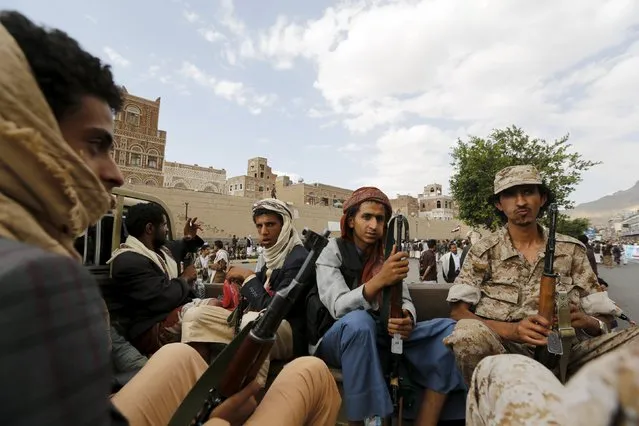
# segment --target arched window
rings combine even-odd
[[[174,188],[179,189],[188,189],[184,182],[179,182],[174,185]]]
[[[127,178],[127,182],[130,184],[141,184],[142,182],[140,178],[136,176],[131,176]]]
[[[154,149],[150,149],[147,153],[147,167],[155,169],[159,169],[159,153],[158,151]]]
[[[130,105],[126,107],[126,113],[125,120],[127,124],[138,126],[140,125],[140,118],[141,112],[139,108],[134,105]]]
[[[129,165],[141,167],[142,165],[142,155],[143,149],[139,146],[133,146],[130,151],[131,151],[129,155]]]
[[[145,185],[149,186],[153,186],[154,187],[158,186],[158,182],[153,179],[148,179],[147,181],[146,179]]]

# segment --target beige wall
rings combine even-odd
[[[343,202],[352,195],[352,191],[347,189],[317,183],[313,184],[300,183],[290,184],[290,179],[288,182],[284,179],[278,179],[277,184],[277,198],[298,205],[311,205],[322,206],[326,205],[331,206],[338,201]]]
[[[256,234],[252,221],[251,210],[254,199],[210,193],[206,193],[169,188],[152,187],[141,185],[126,185],[127,188],[159,197],[168,205],[177,221],[176,229],[182,229],[184,225],[185,211],[185,202],[189,203],[188,210],[191,217],[197,216],[203,223],[203,237],[210,238],[220,237],[227,238],[233,235],[243,236]],[[410,232],[411,238],[418,238],[422,239],[431,238],[440,239],[463,238],[470,229],[462,224],[460,232],[453,233],[449,232],[462,222],[456,220],[448,221],[440,221],[409,217]],[[298,212],[299,218],[294,221],[295,225],[298,230],[308,227],[319,233],[327,226],[327,221],[333,221],[338,222],[342,213],[341,209],[321,206],[294,205],[290,207]]]
[[[278,184],[276,187],[277,194],[277,198],[283,201],[292,203],[296,206],[304,206],[304,184],[297,184],[286,186],[280,185],[278,180]]]
[[[165,161],[163,171],[165,187],[172,187],[209,192],[221,193],[225,193],[226,185],[226,170],[222,169],[216,169],[212,167],[204,167],[174,162]]]

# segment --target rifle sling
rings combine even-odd
[[[210,365],[198,380],[182,402],[172,417],[168,426],[188,426],[192,424],[193,420],[199,413],[208,397],[211,390],[218,387],[225,373],[228,366],[238,351],[241,344],[248,335],[253,326],[255,321],[252,321],[244,327],[241,331],[221,352]]]
[[[570,358],[572,346],[572,342],[576,334],[574,329],[571,325],[570,305],[567,291],[556,291],[557,302],[558,330],[562,345],[563,351],[559,361],[560,369],[560,379],[562,383],[566,383],[567,369]]]

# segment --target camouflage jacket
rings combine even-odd
[[[473,306],[475,314],[483,318],[501,321],[517,321],[537,313],[538,309],[540,284],[544,263],[544,248],[541,249],[534,264],[529,263],[523,255],[515,249],[506,226],[495,233],[484,238],[472,246],[468,253],[459,275],[449,291],[447,301],[452,303],[462,301]],[[616,308],[614,304],[602,290],[586,256],[586,249],[578,240],[557,233],[554,265],[555,273],[559,274],[558,290],[567,290],[572,303],[580,304],[587,314],[613,314]],[[540,226],[545,241],[547,241],[547,230]]]

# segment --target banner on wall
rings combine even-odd
[[[626,259],[639,262],[639,245],[634,244],[636,245],[626,245],[624,246]]]

